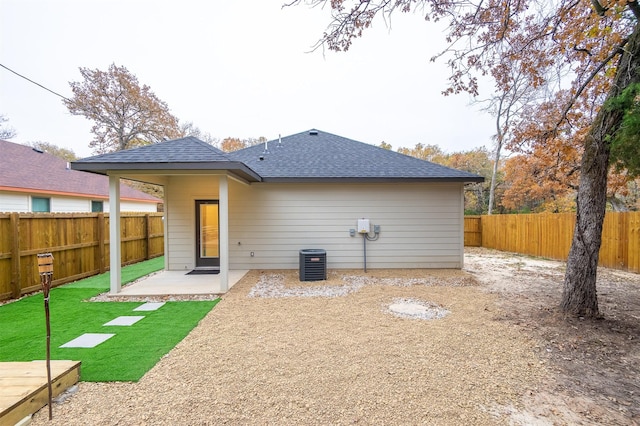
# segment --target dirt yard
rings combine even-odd
[[[548,425],[640,425],[640,276],[611,270],[599,270],[599,298],[604,320],[565,319],[557,311],[562,285],[564,264],[480,249],[466,251],[464,271],[395,270],[331,271],[328,282],[298,282],[297,271],[251,271],[202,321],[197,328],[137,383],[81,383],[77,392],[55,404],[52,423],[45,408],[35,415],[32,425],[95,425],[311,424]]]
[[[466,250],[465,269],[476,277],[487,291],[499,295],[498,306],[501,313],[494,318],[507,323],[539,342],[535,352],[551,371],[550,381],[538,392],[525,399],[526,412],[537,418],[546,418],[559,424],[640,425],[640,275],[604,268],[598,270],[598,294],[600,311],[605,317],[599,320],[588,320],[577,318],[566,318],[558,312],[557,307],[562,290],[565,265],[559,262],[547,261],[482,249]]]

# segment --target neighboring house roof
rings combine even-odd
[[[137,148],[109,153],[82,159],[71,164],[73,169],[105,174],[109,170],[228,170],[249,181],[256,181],[260,180],[259,176],[245,165],[229,158],[228,154],[194,137],[186,137],[184,138],[162,142]]]
[[[71,196],[104,199],[109,199],[109,179],[103,176],[69,169],[68,164],[64,159],[35,149],[31,147],[0,139],[0,190],[8,191],[53,194]],[[162,200],[121,183],[121,198],[127,200],[155,203],[163,202]]]
[[[83,159],[71,164],[74,169],[104,174],[109,170],[228,170],[249,181],[281,182],[288,181],[310,182],[315,181],[340,180],[371,182],[394,181],[483,182],[484,178],[474,174],[454,169],[332,134],[314,129],[230,153],[226,153],[193,137],[189,137]]]
[[[246,148],[229,154],[231,158],[241,161],[253,169],[266,181],[325,181],[329,179],[340,179],[370,181],[396,181],[400,180],[482,182],[484,178],[474,174],[450,168],[361,142],[314,129],[262,144]]]

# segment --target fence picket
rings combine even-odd
[[[21,279],[20,272],[21,267],[20,260],[20,256],[14,256],[11,260],[11,297],[15,298],[20,297],[20,283]],[[13,253],[19,252],[20,242],[20,236],[19,217],[17,213],[13,213],[10,218],[11,241],[10,246]]]

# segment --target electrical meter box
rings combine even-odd
[[[357,222],[357,232],[360,233],[369,233],[370,231],[370,223],[369,219],[363,219],[358,219]]]

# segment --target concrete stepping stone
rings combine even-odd
[[[136,323],[142,319],[146,317],[142,316],[120,316],[104,324],[103,326],[130,326]]]
[[[102,343],[115,335],[110,333],[86,333],[60,346],[60,348],[92,348]]]
[[[157,310],[162,307],[166,303],[164,302],[148,302],[134,309],[132,310],[134,311],[153,311]]]

